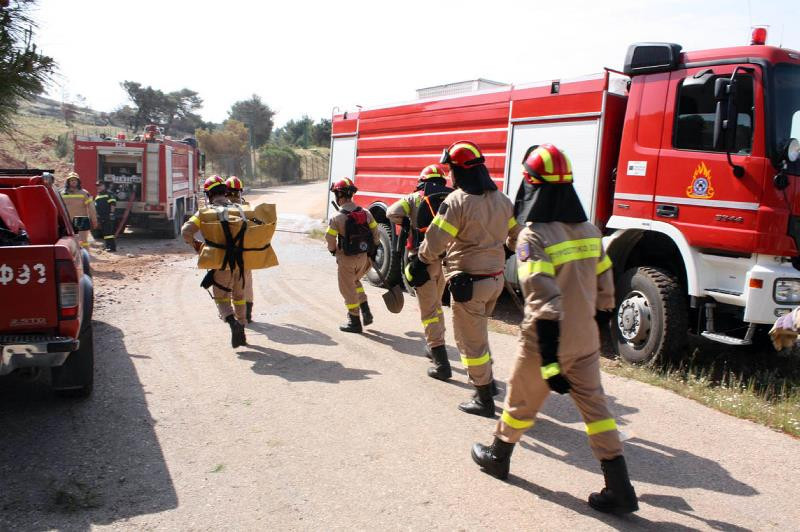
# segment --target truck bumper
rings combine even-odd
[[[773,257],[759,256],[756,264],[752,266],[747,275],[746,289],[743,294],[745,302],[745,309],[743,321],[751,323],[768,324],[774,323],[777,318],[787,313],[800,304],[800,300],[795,301],[777,302],[774,298],[776,281],[780,279],[793,280],[800,282],[800,272],[787,262],[781,263],[776,261]],[[760,283],[761,288],[757,288]]]
[[[62,365],[70,353],[78,349],[80,343],[77,339],[66,337],[34,336],[23,335],[0,336],[0,375],[4,375],[21,368],[44,367],[52,367]]]

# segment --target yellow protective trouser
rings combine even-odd
[[[460,354],[462,363],[466,366],[470,383],[476,386],[483,386],[491,383],[493,379],[491,358],[488,335],[488,318],[493,312],[496,302],[504,287],[503,275],[474,280],[473,286],[473,295],[471,300],[467,302],[460,302],[452,301],[454,335]]]
[[[236,320],[243,324],[246,324],[246,311],[245,288],[240,270],[237,269],[232,272],[229,270],[215,270],[214,275],[214,284],[212,287],[213,296],[221,319],[224,320],[230,315],[235,314]]]
[[[441,263],[437,262],[428,265],[427,270],[431,280],[416,288],[416,296],[418,301],[422,325],[424,330],[427,346],[431,348],[445,345],[445,325],[441,302],[445,284]]]
[[[348,256],[340,251],[336,255],[338,270],[338,283],[340,292],[344,299],[346,307],[349,313],[355,316],[360,315],[360,303],[366,302],[367,298],[361,280],[370,268],[370,261],[365,253],[357,255]]]
[[[570,394],[584,420],[592,452],[598,460],[607,460],[623,454],[616,423],[609,410],[601,383],[598,351],[590,354],[578,356],[559,354],[559,362],[561,369],[571,386]],[[541,375],[541,359],[537,348],[531,349],[530,337],[526,349],[524,334],[508,383],[503,414],[496,427],[495,436],[509,443],[517,442],[525,431],[534,425],[535,417],[551,391]]]
[[[244,270],[245,284],[246,282],[245,291],[245,299],[247,303],[253,303],[254,299],[253,289],[252,274],[252,270]]]

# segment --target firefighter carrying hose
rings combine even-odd
[[[241,179],[236,176],[231,176],[225,182],[227,189],[227,197],[230,202],[242,205],[246,205],[249,203],[242,197],[243,185]],[[246,315],[246,319],[248,323],[252,323],[252,314],[254,297],[253,293],[252,274],[252,270],[244,269],[245,287]]]
[[[477,145],[468,141],[457,141],[445,150],[440,163],[450,165],[453,183],[456,189],[442,203],[427,232],[418,254],[405,270],[406,277],[412,286],[422,286],[428,279],[428,266],[444,258],[445,276],[449,282],[452,301],[454,334],[462,362],[466,366],[470,381],[477,389],[471,401],[460,404],[458,408],[466,413],[494,418],[494,397],[496,390],[492,372],[492,363],[488,337],[488,320],[504,287],[505,243],[513,250],[520,228],[513,215],[513,204],[497,187],[490,177],[484,158]]]
[[[117,201],[113,194],[106,189],[106,184],[102,181],[98,181],[96,185],[98,194],[94,198],[95,209],[98,221],[103,238],[106,251],[116,252],[115,223],[115,211]]]
[[[614,304],[612,263],[603,250],[600,231],[588,221],[574,188],[571,165],[565,154],[550,143],[529,148],[523,160],[523,182],[517,195],[515,206],[517,221],[526,226],[519,236],[516,250],[519,280],[525,297],[524,319],[521,325],[520,347],[510,377],[503,413],[496,427],[494,442],[489,446],[474,444],[471,457],[485,472],[503,480],[508,477],[512,449],[524,432],[533,426],[537,413],[551,392],[569,393],[582,415],[593,454],[600,461],[606,484],[600,493],[592,493],[588,500],[591,507],[602,512],[629,513],[638,510],[636,494],[630,482],[616,423],[608,408],[600,378],[598,328],[607,329]]]
[[[326,235],[327,249],[337,260],[339,290],[344,299],[347,310],[347,322],[340,326],[340,331],[358,333],[362,332],[362,317],[364,326],[371,324],[373,320],[361,279],[369,270],[376,253],[379,236],[377,225],[370,212],[356,205],[352,200],[357,188],[350,179],[344,178],[333,184],[330,189],[335,195],[338,213],[330,219]]]
[[[75,171],[68,173],[64,189],[60,192],[70,217],[71,218],[81,217],[89,219],[90,227],[80,230],[78,234],[80,245],[84,248],[89,248],[89,229],[97,229],[98,224],[94,204],[91,196],[88,191],[83,189],[79,175]]]
[[[224,268],[214,270],[210,270],[202,286],[212,288],[213,298],[218,310],[221,319],[230,325],[231,333],[231,344],[234,348],[247,344],[244,325],[246,324],[245,289],[241,269],[234,265],[229,269]],[[210,207],[228,207],[234,205],[226,198],[227,190],[225,182],[220,176],[215,175],[205,180],[204,189]],[[183,226],[181,232],[184,241],[192,246],[199,254],[204,244],[193,237],[201,230],[201,211],[197,211]]]
[[[411,228],[412,233],[409,246],[409,260],[416,256],[421,242],[444,197],[451,191],[446,185],[447,171],[443,165],[432,164],[425,167],[420,174],[415,191],[392,204],[386,212],[390,223]],[[428,281],[416,288],[416,295],[426,342],[426,354],[435,366],[428,369],[428,376],[441,380],[448,380],[452,375],[445,344],[445,325],[442,307],[442,297],[445,286],[441,260],[436,260],[427,266]]]

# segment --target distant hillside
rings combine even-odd
[[[32,102],[25,102],[20,107],[20,113],[24,115],[46,117],[58,119],[63,119],[62,102],[41,96],[37,96]],[[109,113],[97,111],[87,107],[82,107],[74,106],[73,110],[75,114],[74,121],[82,124],[97,125],[109,125]]]

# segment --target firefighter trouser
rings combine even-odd
[[[622,447],[615,421],[608,408],[600,377],[599,351],[586,355],[559,355],[559,363],[562,371],[571,385],[570,395],[582,415],[593,454],[599,460],[607,460],[622,455]],[[535,417],[551,391],[541,375],[541,359],[537,348],[526,347],[524,333],[507,387],[507,393],[501,418],[496,427],[495,435],[505,441],[511,443],[517,442],[525,431],[534,425]]]
[[[80,246],[88,249],[90,244],[89,243],[89,237],[90,231],[88,230],[84,230],[86,231],[79,231],[78,234],[78,238]]]
[[[476,279],[473,284],[473,295],[471,300],[467,302],[460,302],[452,301],[453,321],[454,334],[462,362],[466,368],[469,376],[469,382],[476,386],[483,386],[491,383],[493,379],[492,372],[492,363],[488,338],[488,318],[493,311],[497,300],[503,289],[504,285],[502,275],[480,279]]]
[[[338,270],[338,282],[340,292],[344,299],[345,305],[349,313],[355,316],[360,315],[360,303],[366,302],[367,298],[361,280],[370,268],[370,261],[365,253],[351,256],[344,255],[340,250],[336,255]]]
[[[244,270],[245,284],[245,299],[247,303],[253,303],[254,297],[253,291],[252,274],[252,270]]]
[[[445,345],[445,325],[441,302],[445,284],[441,263],[437,262],[428,265],[427,270],[431,280],[416,288],[416,296],[418,301],[421,319],[427,345],[431,348]]]
[[[213,278],[214,282],[212,289],[213,296],[221,319],[224,320],[229,316],[235,314],[236,320],[243,324],[246,324],[246,311],[245,288],[240,270],[237,269],[232,272],[229,270],[215,270]]]
[[[116,250],[116,246],[114,221],[110,218],[105,219],[99,219],[100,227],[103,237],[106,249],[114,251]]]

